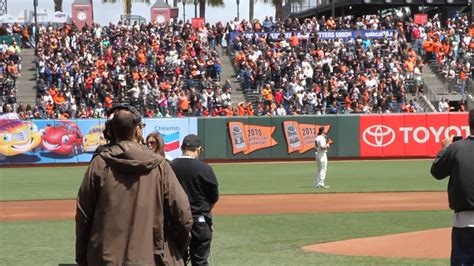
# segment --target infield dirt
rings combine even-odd
[[[269,214],[285,214],[329,212],[370,212],[393,211],[425,211],[448,210],[446,192],[386,192],[382,193],[325,193],[303,194],[251,195],[223,195],[213,211],[214,215],[246,215]],[[305,251],[363,256],[376,256],[418,258],[448,258],[450,249],[449,229],[440,229],[427,231],[342,241],[313,245],[304,247]],[[64,220],[73,219],[75,214],[75,200],[42,200],[40,201],[8,201],[0,202],[0,221],[11,221]]]

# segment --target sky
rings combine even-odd
[[[123,3],[113,4],[103,4],[101,0],[94,0],[94,21],[103,24],[107,24],[110,22],[117,23],[123,11]],[[224,0],[225,7],[213,7],[207,6],[206,11],[206,22],[214,23],[218,21],[228,21],[234,19],[237,15],[237,7],[236,0]],[[33,10],[33,0],[7,0],[8,4],[8,14],[16,17],[26,9]],[[254,18],[262,19],[266,16],[274,16],[275,11],[273,7],[269,4],[262,3],[262,1],[258,1],[255,5]],[[151,4],[141,3],[132,3],[132,15],[142,15],[148,22],[150,18],[150,8],[155,0],[150,0]],[[38,0],[38,10],[49,9],[53,14],[54,8],[54,0]],[[239,5],[240,13],[240,19],[244,18],[248,19],[249,15],[249,8],[247,0],[241,0]],[[63,11],[70,16],[71,11],[71,7],[73,0],[63,0]],[[194,18],[194,5],[186,4],[186,19]],[[178,2],[179,12],[179,18],[183,19],[182,4]],[[172,0],[168,1],[172,4]]]

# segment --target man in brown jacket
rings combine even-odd
[[[76,224],[76,261],[80,265],[184,265],[183,256],[187,250],[193,221],[188,199],[171,168],[164,158],[156,154],[140,143],[143,126],[140,115],[133,107],[120,106],[113,110],[113,117],[109,122],[117,144],[105,148],[92,160],[86,172],[77,197]]]

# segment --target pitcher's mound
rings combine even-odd
[[[410,258],[423,258],[446,259],[450,257],[451,247],[451,228],[444,228],[440,229],[389,235],[355,239],[317,244],[303,247],[304,251],[344,255],[367,256]]]

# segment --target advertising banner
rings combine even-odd
[[[435,156],[441,148],[441,141],[453,135],[465,137],[469,136],[468,113],[432,113],[428,114],[416,114],[374,115],[360,116],[360,157],[403,157],[426,156]]]
[[[17,116],[9,114],[0,116],[0,164],[25,164],[48,163],[86,163],[90,161],[94,152],[99,145],[107,144],[102,132],[105,126],[105,120],[101,119],[42,120],[36,120],[26,121],[20,120]],[[165,151],[173,157],[180,156],[180,144],[185,135],[192,133],[197,134],[197,118],[179,118],[175,119],[145,119],[146,126],[144,130],[144,138],[148,134],[155,131],[160,132],[164,138],[165,144]]]
[[[186,135],[191,134],[198,134],[197,125],[197,118],[176,118],[154,119],[145,119],[146,126],[144,132],[144,137],[151,133],[156,132],[160,133],[163,137],[165,145],[165,150],[166,154],[174,158],[180,156],[181,156],[181,152],[180,145]]]
[[[347,31],[341,30],[339,31],[321,31],[317,32],[318,36],[320,40],[328,40],[335,39],[335,38],[347,40],[348,39],[355,39],[359,36],[360,36],[364,39],[379,39],[384,37],[390,38],[394,36],[395,30],[367,30]]]
[[[395,34],[396,30],[358,30],[354,31],[350,30],[339,30],[335,31],[318,31],[317,33],[319,40],[332,40],[336,38],[345,40],[350,39],[356,39],[359,35],[363,38],[372,39],[379,39],[384,37],[391,38]],[[310,37],[310,34],[305,32],[245,32],[246,33],[238,32],[230,32],[230,39],[233,41],[237,37],[248,39],[264,37],[266,38],[269,37],[274,40],[282,38],[281,35],[283,34],[285,39],[289,39],[294,33],[299,39],[306,39]]]

